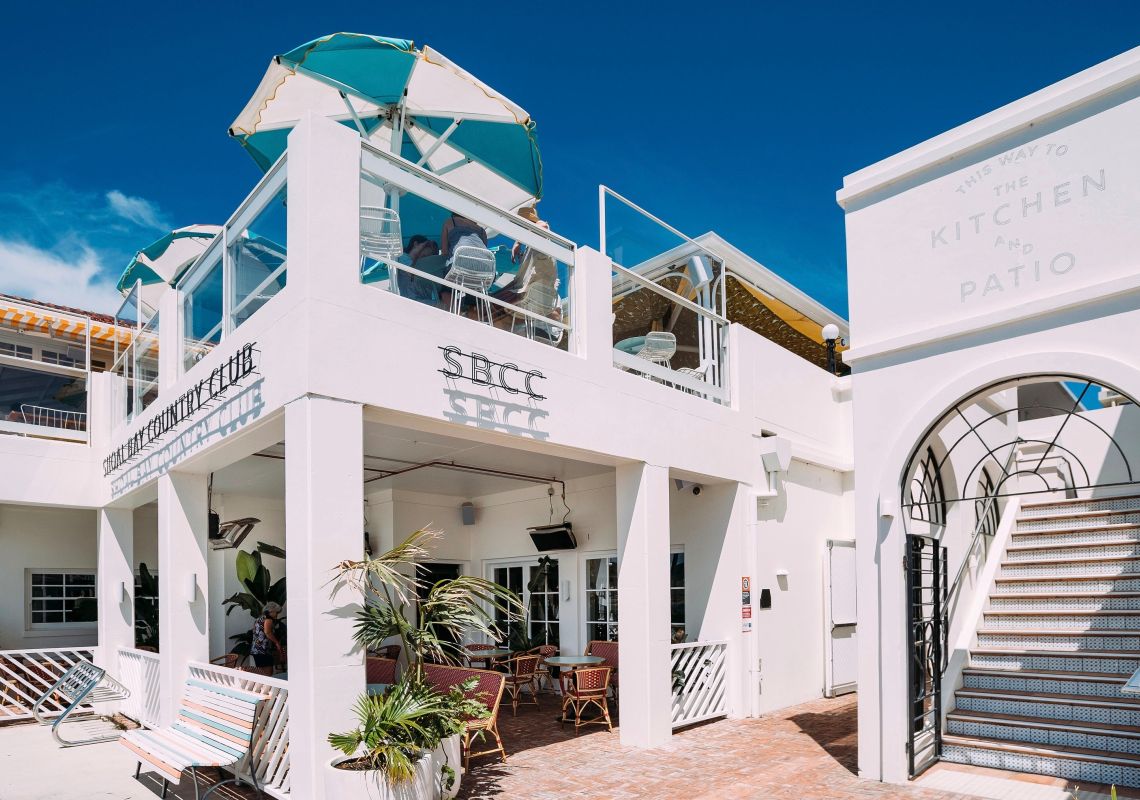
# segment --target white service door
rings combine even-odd
[[[831,696],[856,690],[857,681],[857,640],[856,636],[857,604],[856,588],[855,543],[851,541],[829,540],[825,566],[825,583],[827,616],[825,635],[827,658],[825,682],[825,695]]]

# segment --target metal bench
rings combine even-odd
[[[196,768],[206,766],[222,768],[233,767],[245,759],[250,750],[258,716],[259,704],[268,698],[263,695],[192,678],[187,681],[182,703],[176,722],[172,727],[132,731],[123,734],[119,741],[136,755],[138,761],[135,776],[138,780],[143,760],[156,767],[162,777],[162,798],[166,798],[169,782],[179,783],[184,772],[188,770],[193,778],[195,799],[200,800]],[[223,784],[245,782],[243,778],[235,777],[214,782],[200,798],[204,800]],[[256,791],[264,796],[256,778],[257,767],[250,763],[250,781]]]
[[[121,700],[130,697],[130,690],[110,676],[101,668],[81,658],[61,676],[32,706],[32,715],[41,724],[50,725],[53,736],[62,747],[82,745],[118,739],[122,732],[116,729],[106,734],[91,736],[81,739],[65,739],[61,733],[61,727],[70,714],[84,704]],[[50,701],[59,706],[58,697],[68,705],[54,720],[46,718],[43,706]]]

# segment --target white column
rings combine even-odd
[[[671,734],[669,544],[670,538],[668,468],[641,463],[617,466],[616,479],[619,615],[619,658],[622,681],[620,685],[621,723],[621,744],[645,747],[659,746],[667,742]]]
[[[158,561],[159,599],[159,636],[162,718],[163,725],[171,722],[181,701],[190,661],[205,662],[209,659],[208,623],[207,538],[207,479],[205,475],[170,472],[158,478]]]
[[[336,753],[325,741],[329,733],[350,730],[356,722],[351,709],[365,688],[364,659],[353,639],[353,614],[362,599],[353,590],[332,584],[336,564],[347,559],[359,560],[363,554],[363,418],[362,405],[305,395],[286,405],[286,534],[288,590],[291,784],[294,796],[320,800],[324,797],[322,770]]]
[[[134,644],[134,611],[133,607],[134,585],[134,557],[133,510],[119,508],[103,508],[98,513],[97,556],[98,638],[98,663],[115,677],[119,677],[117,652],[119,648],[132,648]]]

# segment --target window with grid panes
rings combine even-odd
[[[587,641],[601,640],[616,641],[618,636],[618,624],[617,559],[616,555],[597,558],[588,558],[586,562],[586,619]]]
[[[54,364],[62,366],[74,367],[76,363],[74,359],[63,353],[47,350],[41,350],[41,361],[45,363]]]
[[[33,359],[33,351],[31,347],[27,346],[14,344],[7,342],[0,341],[0,355],[5,355],[18,358]]]
[[[683,552],[672,552],[670,556],[670,587],[672,643],[680,643],[686,641],[685,600],[685,556]]]
[[[81,603],[84,598],[95,599],[96,577],[94,571],[31,570],[29,577],[30,620],[32,627],[40,627],[60,625],[92,625],[95,621],[95,602]]]
[[[559,645],[559,577],[558,560],[552,559],[543,565],[529,565],[528,598],[528,605],[530,624],[529,636],[533,642],[540,639],[544,644]]]

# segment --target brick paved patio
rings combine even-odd
[[[911,798],[915,800],[962,800],[970,796],[913,787],[899,787],[861,780],[856,775],[856,700],[853,695],[837,699],[816,701],[758,719],[719,721],[694,727],[675,735],[665,747],[649,752],[620,746],[617,734],[595,726],[575,739],[572,729],[562,732],[555,721],[556,699],[543,697],[544,709],[520,707],[518,717],[511,717],[509,706],[499,716],[509,758],[505,765],[486,758],[473,762],[459,798],[470,800],[493,797],[562,800],[569,797],[614,800],[637,798],[700,800],[752,798],[799,800],[835,800],[839,798]]]

